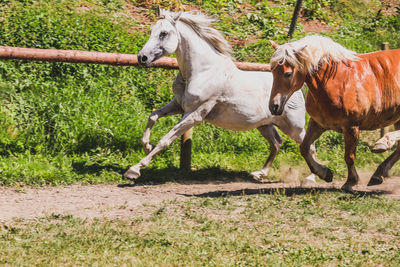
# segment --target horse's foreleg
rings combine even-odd
[[[311,118],[310,118],[307,130],[303,140],[300,146],[300,151],[311,171],[313,173],[319,176],[319,177],[327,182],[331,182],[333,177],[332,171],[328,168],[319,164],[316,160],[316,155],[314,145],[313,146],[314,141],[320,137],[322,133],[326,131],[326,130],[318,124]]]
[[[345,146],[345,161],[347,165],[348,171],[348,175],[346,183],[341,188],[347,191],[353,192],[352,187],[358,183],[359,179],[355,166],[356,151],[359,135],[359,126],[352,126],[343,129],[344,138]]]
[[[400,158],[400,143],[399,139],[397,139],[398,143],[397,148],[387,159],[380,164],[375,172],[372,176],[368,184],[368,186],[377,185],[383,183],[383,178],[385,177],[389,177],[389,171],[393,166]],[[400,122],[398,122],[394,124],[395,128],[397,131],[393,132],[392,133],[400,132],[398,129],[400,129]],[[385,136],[387,135],[386,133]]]
[[[144,131],[143,138],[142,136],[141,142],[143,146],[144,150],[146,154],[149,154],[153,148],[149,141],[150,137],[151,130],[157,120],[160,118],[177,114],[183,114],[183,110],[180,105],[176,102],[175,98],[167,104],[161,108],[151,113],[149,117],[148,122]]]
[[[140,170],[148,166],[155,156],[168,146],[175,140],[182,135],[188,130],[194,126],[202,122],[207,115],[212,109],[215,105],[217,101],[209,101],[199,106],[196,110],[191,112],[185,113],[180,122],[176,125],[163,137],[160,140],[153,150],[137,164],[129,168],[127,172],[125,172],[124,176],[129,179],[137,179],[140,175]]]
[[[385,134],[382,138],[377,141],[371,151],[375,153],[381,153],[386,151],[390,149],[394,146],[396,142],[400,140],[400,131],[398,130],[396,131],[390,132]]]
[[[264,177],[266,177],[269,171],[270,167],[278,152],[282,143],[282,139],[279,134],[276,130],[273,125],[265,125],[258,128],[257,127],[258,130],[265,139],[269,142],[270,146],[270,153],[266,162],[264,166],[261,170],[252,172],[250,175],[251,175],[256,179],[261,179]]]

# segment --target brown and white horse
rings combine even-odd
[[[308,91],[306,99],[306,109],[310,116],[309,125],[304,139],[300,147],[301,152],[312,172],[327,181],[332,181],[332,171],[316,162],[310,153],[310,146],[325,130],[333,130],[344,134],[345,146],[345,159],[348,169],[348,178],[342,188],[350,192],[359,179],[355,166],[356,150],[360,130],[372,130],[394,124],[396,130],[400,129],[400,49],[363,54],[357,54],[326,37],[314,35],[306,37],[294,42],[278,45],[271,41],[271,43],[276,50],[271,61],[273,77],[273,85],[269,103],[270,112],[275,115],[280,115],[286,102],[294,92],[298,90],[306,83],[308,87]],[[387,177],[391,168],[400,158],[400,146],[379,166],[369,181],[369,185],[379,184],[383,182],[383,177]]]

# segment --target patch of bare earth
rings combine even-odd
[[[298,180],[285,183],[273,181],[266,181],[262,183],[257,183],[248,181],[230,182],[213,182],[200,184],[195,181],[191,184],[173,184],[151,185],[119,186],[115,184],[107,185],[76,185],[52,187],[42,187],[38,188],[30,187],[15,188],[11,187],[0,187],[0,223],[9,223],[18,218],[31,219],[42,217],[54,214],[71,215],[81,218],[90,219],[101,217],[112,219],[123,218],[147,217],[157,210],[157,205],[170,201],[184,201],[198,197],[213,197],[231,195],[269,194],[278,189],[285,189],[285,194],[303,194],[313,190],[328,191],[339,191],[342,182],[301,184]],[[376,194],[400,200],[400,177],[386,179],[382,185],[369,187],[366,186],[371,173],[361,173],[361,184],[355,187],[357,193],[366,194]]]
[[[139,24],[130,30],[142,32],[147,32],[149,26],[153,24],[154,22],[151,17],[149,11],[147,7],[134,5],[130,3],[126,3],[126,8],[129,13],[136,22]]]
[[[332,32],[332,26],[329,25],[322,21],[318,20],[302,20],[301,23],[302,24],[305,31],[311,33]]]

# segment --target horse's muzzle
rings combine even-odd
[[[138,54],[138,63],[141,65],[145,65],[148,59],[146,55],[142,55]]]
[[[283,109],[280,108],[280,105],[277,104],[273,104],[271,108],[270,106],[270,110],[273,116],[274,115],[281,115],[283,110]]]
[[[269,107],[270,111],[272,115],[282,115],[284,109],[285,101],[286,97],[281,96],[281,97],[276,96],[275,98],[270,100]]]

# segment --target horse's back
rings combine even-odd
[[[378,52],[360,55],[360,57],[368,62],[368,66],[365,71],[366,72],[363,77],[364,86],[370,90],[369,98],[372,110],[381,115],[381,119],[386,120],[388,124],[392,124],[392,121],[398,120],[398,116],[395,116],[399,113],[400,101],[400,49],[393,50],[381,51]]]
[[[327,64],[323,65],[318,72],[321,78],[315,79],[316,85],[319,89],[313,88],[313,93],[307,97],[306,106],[309,113],[318,123],[328,129],[333,129],[340,131],[344,123],[348,123],[359,125],[361,129],[370,130],[393,124],[400,119],[400,49],[395,50],[381,51],[365,54],[358,54],[359,60]],[[309,86],[314,86],[311,82]]]
[[[362,66],[367,63],[376,77],[387,83],[395,82],[396,83],[389,86],[396,86],[400,89],[400,49],[396,49],[392,50],[379,51],[371,53],[357,55],[360,57],[360,65]]]

